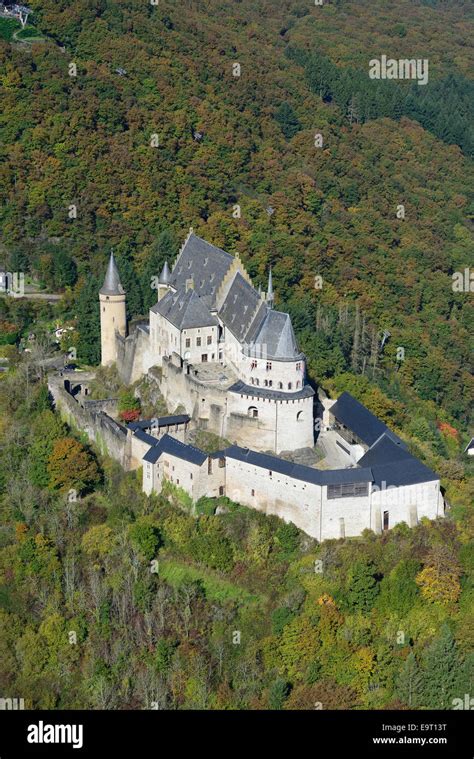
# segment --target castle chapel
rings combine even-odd
[[[199,426],[240,445],[277,453],[313,446],[313,412],[314,390],[306,381],[304,353],[299,352],[289,314],[275,310],[271,270],[266,293],[256,290],[238,254],[234,256],[196,236],[191,229],[171,270],[166,262],[159,278],[156,303],[150,310],[148,323],[138,323],[128,330],[126,316],[126,297],[112,253],[100,296],[102,365],[117,364],[122,379],[128,383],[146,376],[151,369],[171,412],[181,407]]]

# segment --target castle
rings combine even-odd
[[[176,409],[179,405],[203,428],[239,444],[277,453],[314,446],[314,389],[307,383],[305,375],[305,356],[299,351],[289,315],[275,310],[271,270],[269,274],[267,293],[259,292],[254,288],[241,260],[199,238],[190,230],[171,271],[166,262],[159,278],[157,290],[157,302],[150,310],[148,324],[138,324],[131,335],[127,335],[126,298],[112,254],[100,296],[102,365],[116,363],[122,379],[128,384],[144,376],[152,366],[161,369],[160,389],[169,408]]]
[[[432,519],[443,516],[445,507],[438,476],[410,453],[406,444],[349,393],[343,393],[337,401],[324,398],[318,426],[322,438],[332,445],[341,465],[323,469],[296,463],[278,455],[314,446],[315,393],[305,377],[305,358],[297,346],[289,315],[275,310],[271,270],[266,293],[256,291],[238,255],[234,257],[190,232],[171,270],[166,262],[158,280],[157,303],[150,309],[149,324],[139,324],[127,335],[126,295],[112,254],[100,298],[102,365],[116,364],[123,380],[128,383],[152,374],[168,406],[181,414],[130,424],[126,429],[116,425],[114,439],[124,438],[114,453],[126,468],[143,467],[143,490],[148,494],[160,492],[166,482],[185,491],[195,503],[199,498],[225,496],[240,503],[291,522],[317,540],[358,536],[367,528],[379,533],[403,522],[413,527],[423,516]],[[208,430],[232,441],[230,445],[210,455],[187,442],[188,425]],[[100,424],[111,427],[105,414]],[[56,385],[54,391],[59,401],[61,394]]]

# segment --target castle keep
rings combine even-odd
[[[114,259],[111,255],[104,285],[100,292],[102,364],[116,363],[122,379],[129,384],[145,375],[153,365],[161,369],[160,390],[170,409],[181,405],[199,426],[239,444],[276,452],[313,446],[313,407],[314,391],[305,378],[305,357],[298,349],[289,315],[275,310],[271,271],[266,294],[254,288],[241,260],[197,237],[191,230],[171,271],[166,263],[159,278],[156,303],[150,310],[148,324],[140,324],[126,337],[125,295]]]

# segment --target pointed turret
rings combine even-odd
[[[103,286],[100,291],[101,294],[108,295],[123,295],[125,292],[121,284],[118,270],[113,253],[111,252],[108,266]]]
[[[274,302],[274,295],[272,279],[272,270],[270,266],[269,274],[267,292],[266,297],[267,303],[270,308],[273,308]]]
[[[109,365],[117,362],[117,344],[118,336],[125,337],[127,329],[126,312],[126,299],[125,292],[121,284],[118,270],[112,251],[103,285],[99,292],[100,308],[101,342],[101,365]]]
[[[161,272],[159,279],[159,283],[161,284],[168,285],[170,281],[171,275],[167,260],[165,263]]]

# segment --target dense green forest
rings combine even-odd
[[[197,504],[198,517],[191,515],[188,500],[175,490],[148,500],[135,473],[124,474],[118,465],[97,457],[50,409],[48,395],[31,362],[0,383],[0,411],[5,422],[0,450],[2,543],[0,550],[0,692],[24,697],[27,706],[46,708],[300,709],[453,708],[453,700],[472,692],[473,590],[469,583],[473,560],[468,528],[449,520],[422,523],[412,530],[402,524],[380,538],[367,531],[359,540],[315,542],[290,525],[220,498],[221,516],[211,516],[216,504],[205,498]]]
[[[16,41],[4,24],[0,30],[0,262],[64,296],[57,305],[0,297],[0,359],[8,359],[10,370],[0,374],[0,565],[2,692],[28,694],[34,707],[89,707],[256,708],[379,708],[448,707],[453,697],[471,692],[472,610],[472,464],[462,452],[472,433],[474,304],[472,287],[453,288],[453,274],[474,268],[472,185],[472,4],[452,0],[333,1],[317,7],[309,0],[163,0],[157,5],[138,0],[29,0],[39,40]],[[227,502],[219,519],[210,518],[211,504],[203,503],[197,520],[175,493],[149,500],[141,494],[138,480],[99,456],[51,410],[38,360],[49,351],[51,324],[73,324],[73,341],[82,364],[99,362],[98,291],[112,247],[119,265],[130,318],[145,314],[157,296],[150,283],[167,258],[172,263],[190,225],[204,238],[241,256],[256,284],[264,286],[272,265],[277,308],[290,312],[312,382],[334,395],[347,389],[387,422],[439,474],[451,509],[445,522],[318,546],[289,526]],[[381,55],[430,59],[429,84],[369,79],[368,60]],[[19,351],[32,331],[37,339],[30,355]],[[70,487],[82,493],[77,503],[66,500]]]

